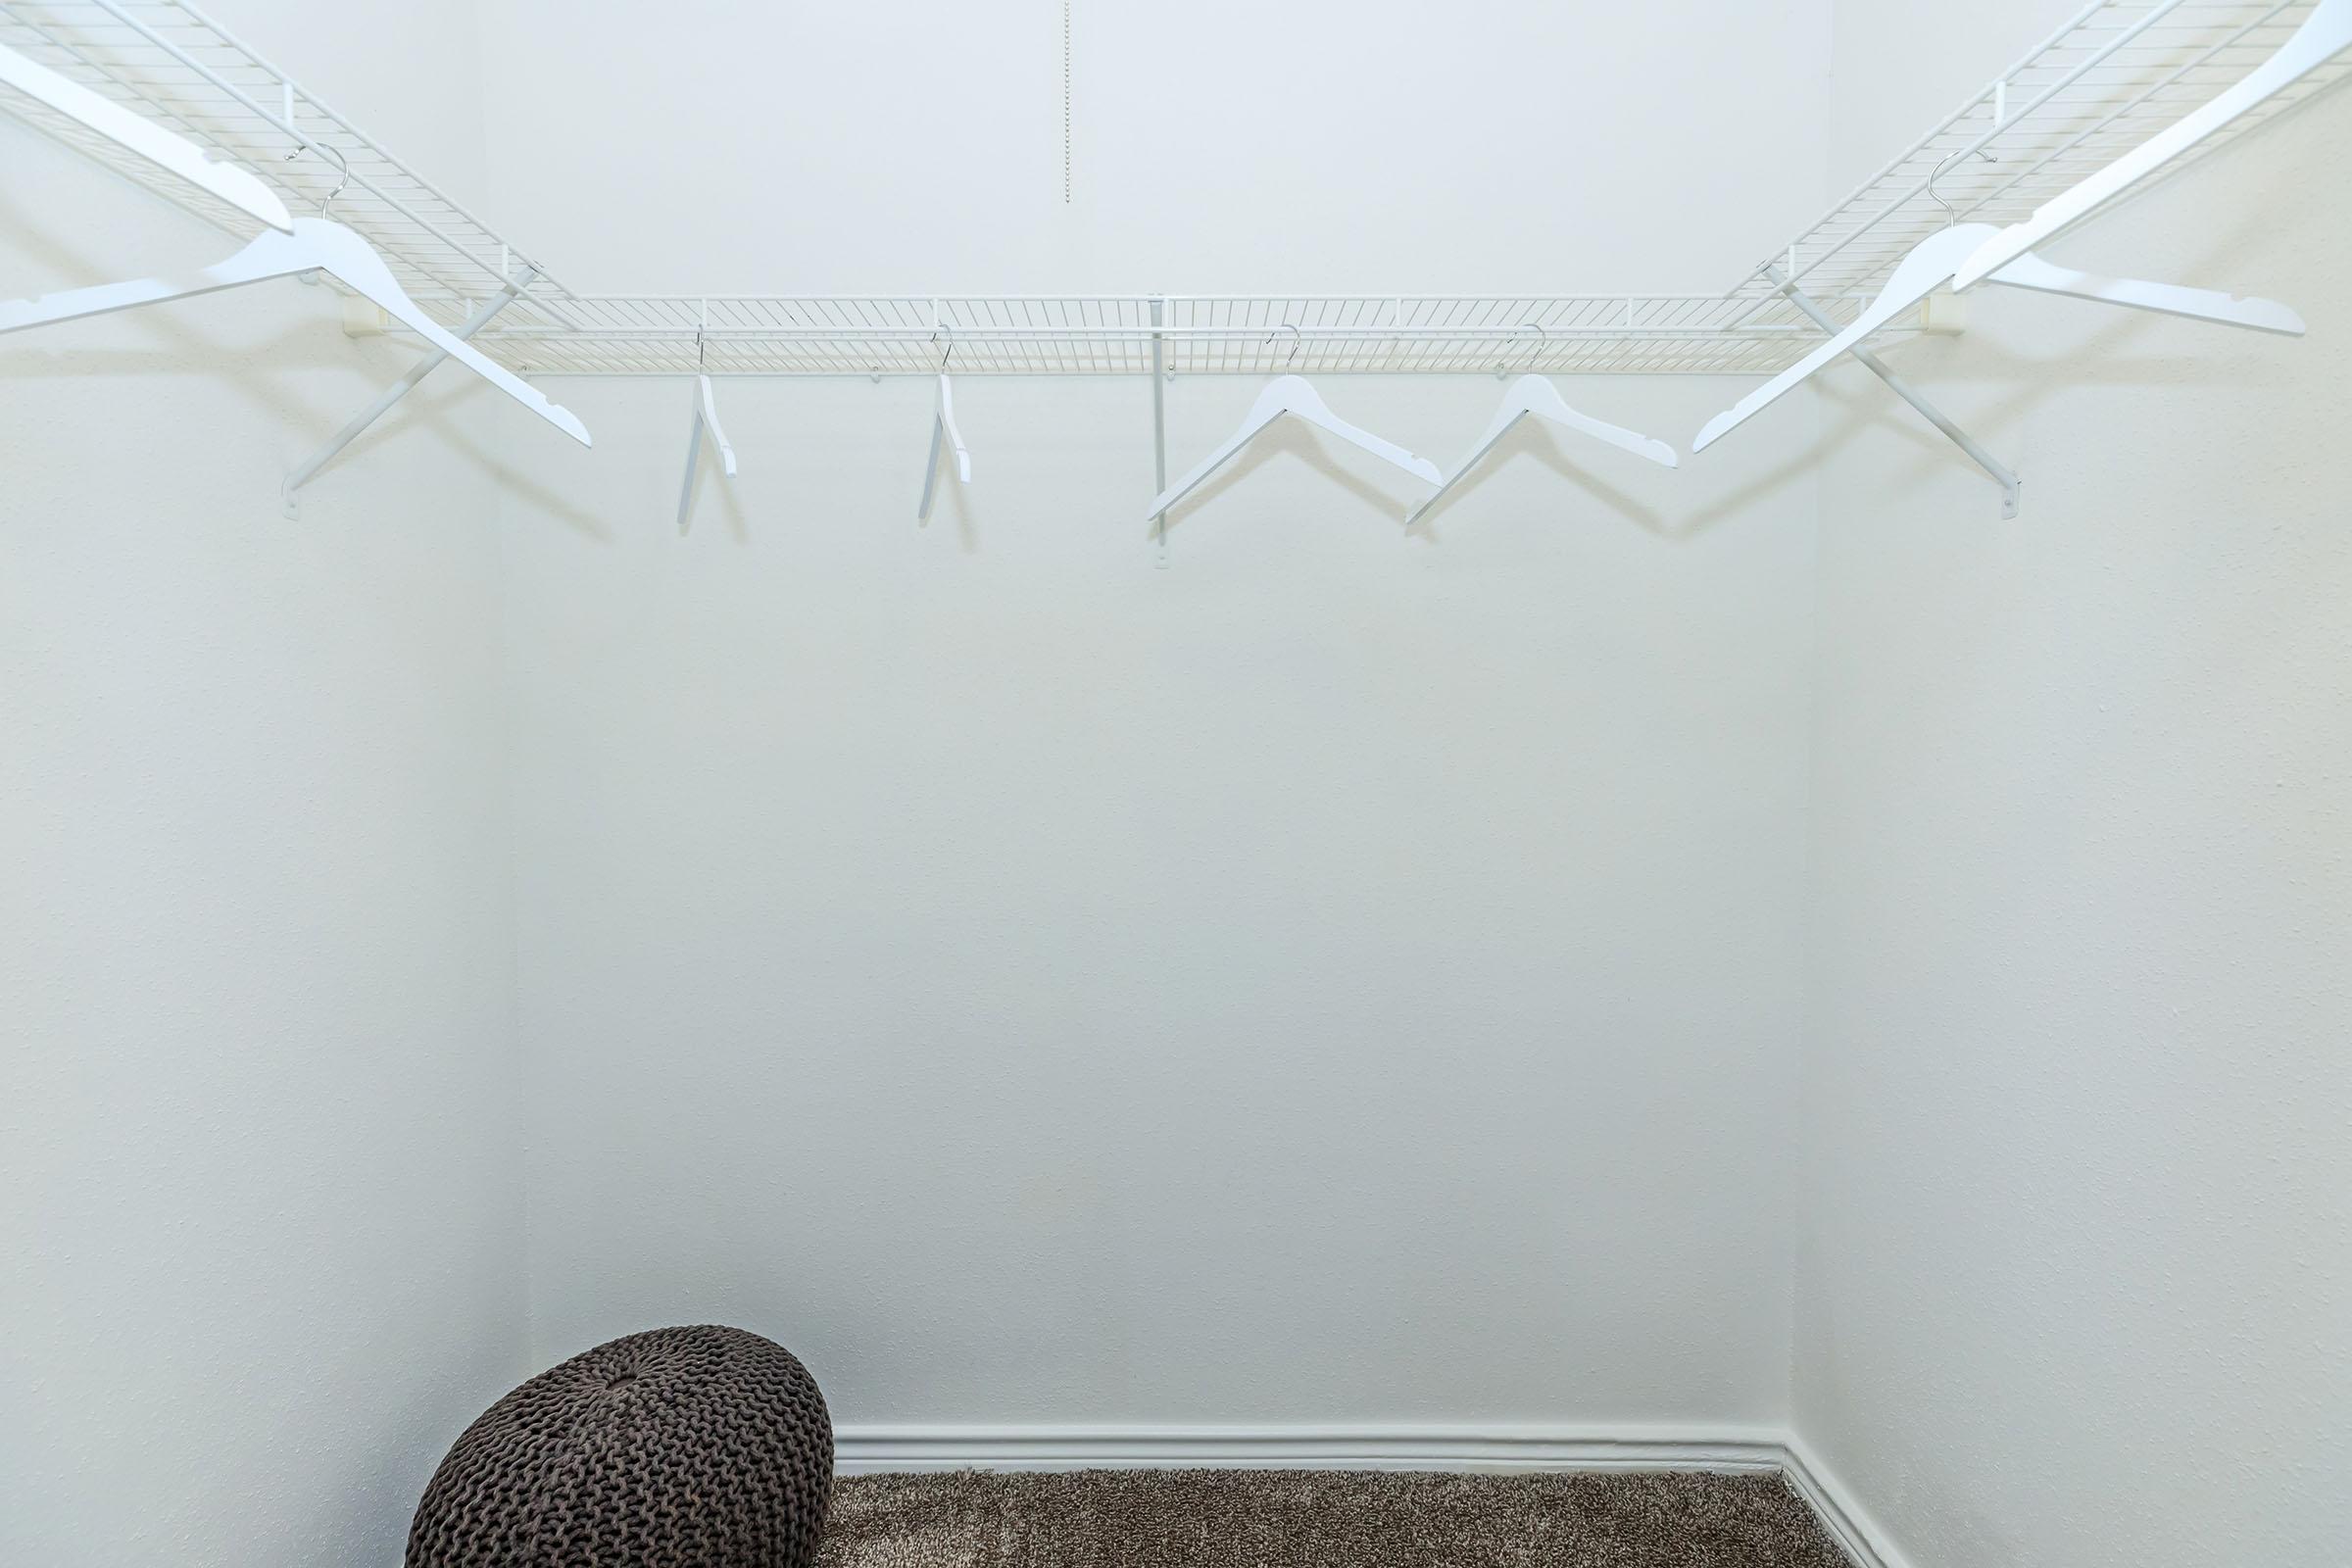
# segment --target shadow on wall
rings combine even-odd
[[[1954,374],[2000,388],[1989,400],[1966,412],[1971,433],[1994,444],[1996,455],[2016,463],[1998,444],[2023,437],[2033,414],[2056,395],[2082,387],[2155,389],[2191,386],[2210,392],[2251,389],[2264,381],[2260,368],[2248,362],[2230,375],[2217,374],[2216,360],[2193,345],[2167,356],[2132,356],[2131,349],[2153,332],[2189,328],[2202,334],[2201,342],[2244,342],[2258,334],[2087,302],[2042,304],[2041,309],[2074,309],[2083,319],[2084,330],[2042,355],[2022,355],[1985,332],[1971,332],[1953,340],[1920,339],[1911,344],[1910,367],[1941,372],[1947,386]],[[1817,376],[1813,383],[1829,408],[1842,417],[1826,423],[1821,441],[1800,456],[1806,466],[1819,462],[1865,430],[1895,436],[1911,449],[1915,461],[1901,472],[1904,485],[1918,483],[1944,469],[1977,470],[1955,447],[1857,366],[1839,365],[1845,376]],[[2201,248],[2195,260],[2164,270],[2193,279],[2218,276],[2269,227],[2248,212]],[[1987,287],[1974,292],[1978,306],[2007,304],[2016,293]],[[2034,474],[2021,472],[2030,497]]]
[[[1418,497],[1400,501],[1338,462],[1314,431],[1297,420],[1285,419],[1270,427],[1236,461],[1170,511],[1166,519],[1171,538],[1202,504],[1220,496],[1278,457],[1300,459],[1375,512],[1395,521],[1401,536],[1440,546],[1445,541],[1435,523],[1514,458],[1532,457],[1606,512],[1607,521],[1628,521],[1661,539],[1678,542],[1692,539],[1804,475],[1826,449],[1819,445],[1794,455],[1734,490],[1685,514],[1671,515],[1620,488],[1585,465],[1540,420],[1522,420],[1483,457],[1470,476],[1418,520],[1406,520]],[[1587,520],[1595,514],[1581,509],[1573,516]]]
[[[1666,540],[1690,540],[1788,485],[1864,430],[1884,431],[1907,443],[1919,460],[1905,477],[1915,479],[1966,462],[1938,435],[1869,380],[1846,374],[1814,383],[1834,413],[1816,440],[1742,485],[1685,514],[1666,513],[1597,474],[1548,429],[1531,420],[1514,429],[1481,462],[1466,483],[1418,521],[1407,521],[1415,497],[1401,500],[1338,461],[1311,429],[1294,420],[1280,420],[1164,519],[1169,537],[1192,525],[1200,506],[1224,496],[1279,458],[1301,460],[1353,499],[1430,545],[1444,543],[1437,520],[1510,460],[1531,456],[1607,514]],[[254,408],[319,441],[330,433],[319,415],[288,396],[271,372],[332,369],[351,363],[310,327],[294,327],[268,343],[231,350],[165,312],[135,312],[158,342],[153,353],[48,349],[36,339],[0,357],[0,373],[21,377],[172,371],[201,363]],[[2156,323],[2127,312],[2048,356],[2028,358],[1978,337],[1967,351],[1926,341],[1910,346],[1913,364],[2014,384],[1968,416],[1993,440],[2017,437],[2033,411],[2065,385],[2161,386],[2194,380],[2208,388],[2249,383],[2217,381],[2210,358],[2127,359],[2128,349]],[[471,386],[445,382],[436,395],[406,400],[357,443],[347,463],[414,429],[426,429],[482,466],[503,489],[592,541],[612,543],[612,527],[595,513],[555,494],[475,439],[469,423],[449,415]],[[22,243],[65,277],[99,280],[109,273],[33,223],[20,206],[9,205],[7,215]],[[698,466],[693,505],[700,512],[713,507],[735,544],[751,543],[751,519],[734,486],[712,481],[708,461]],[[978,513],[967,487],[943,480],[944,502],[965,555],[981,550]],[[2207,243],[2191,274],[2218,272],[2220,259],[2241,251],[2259,225],[2243,215],[2228,233]]]
[[[292,394],[287,383],[298,373],[353,370],[388,380],[412,364],[416,351],[401,341],[387,339],[380,348],[328,334],[318,320],[295,320],[268,341],[223,342],[203,332],[184,312],[138,308],[125,313],[154,343],[150,350],[61,348],[38,331],[0,347],[0,377],[24,382],[46,379],[184,374],[191,367],[289,431],[294,445],[325,441],[351,410],[328,413]],[[524,477],[477,440],[469,423],[450,416],[477,388],[453,376],[402,402],[338,459],[337,469],[416,429],[426,430],[485,469],[496,482],[595,540],[611,539],[604,522]],[[122,275],[122,269],[101,268],[58,238],[16,204],[0,203],[0,216],[16,244],[75,288]],[[216,231],[191,225],[190,252],[201,256],[226,243]],[[273,497],[282,474],[257,475],[257,501]],[[257,287],[292,290],[307,286],[283,279]]]

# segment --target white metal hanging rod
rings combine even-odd
[[[1086,341],[1148,343],[1153,339],[1249,342],[1264,338],[1263,327],[957,327],[957,341],[1028,342]],[[1498,355],[1524,354],[1525,342],[1495,327],[1299,328],[1300,340],[1368,343],[1443,342],[1491,345]],[[725,343],[842,342],[930,343],[935,333],[912,328],[839,327],[713,328],[702,335],[712,345]],[[587,341],[693,344],[697,334],[690,328],[576,328],[522,326],[502,327],[484,336],[492,340],[554,339]],[[1732,329],[1719,326],[1630,326],[1619,324],[1547,327],[1549,337],[1611,341],[1625,339],[1719,339]],[[1810,340],[1816,333],[1789,323],[1761,323],[1739,328],[1739,335],[1763,340],[1791,336]]]

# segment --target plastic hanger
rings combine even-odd
[[[2290,336],[2301,336],[2307,328],[2299,314],[2284,304],[2259,297],[2237,297],[2219,291],[2109,276],[2058,267],[2030,252],[2007,263],[1988,278],[1993,285],[2024,288]]]
[[[1962,223],[1942,229],[1915,247],[1896,268],[1877,299],[1847,327],[1706,424],[1692,443],[1693,452],[1702,450],[1950,282],[1958,267],[2001,230],[1987,223]],[[1987,278],[1993,284],[2055,293],[2288,335],[2300,335],[2305,329],[2299,315],[2279,303],[2261,299],[2240,299],[2216,291],[2092,274],[2055,267],[2034,256],[2023,254]]]
[[[702,303],[696,338],[697,382],[688,453],[678,510],[678,530],[682,536],[689,530],[692,505],[704,434],[707,429],[720,453],[724,476],[731,479],[737,474],[737,459],[718,419],[712,384],[705,368],[705,342],[709,314],[707,300]]]
[[[683,485],[678,508],[678,528],[682,535],[689,530],[693,498],[704,434],[707,429],[720,456],[724,475],[732,480],[738,472],[736,456],[721,427],[715,407],[713,387],[709,374],[697,371],[698,388]]]
[[[1533,373],[1520,375],[1508,388],[1501,404],[1474,448],[1441,483],[1439,489],[1411,510],[1406,519],[1408,525],[1453,488],[1519,420],[1533,414],[1671,468],[1678,466],[1678,456],[1670,444],[1585,415],[1568,404],[1547,377]]]
[[[0,304],[0,333],[181,299],[314,270],[325,270],[544,419],[585,446],[593,442],[577,417],[433,321],[414,303],[375,251],[354,231],[323,218],[294,219],[291,233],[264,232],[231,257],[180,278],[136,279]]]
[[[1955,269],[1953,287],[1965,290],[1986,279],[2153,172],[2352,45],[2352,0],[2322,0],[2275,54],[2234,84],[2145,142],[2037,209],[2032,218],[2002,230]]]
[[[924,486],[917,515],[919,520],[927,520],[932,509],[943,445],[952,452],[959,483],[969,484],[971,475],[969,455],[956,423],[951,381],[944,368],[938,376],[937,400]]]
[[[1284,374],[1264,387],[1238,431],[1154,500],[1147,518],[1157,518],[1235,457],[1277,418],[1291,414],[1397,466],[1434,485],[1442,482],[1440,472],[1428,461],[1341,419],[1329,410],[1311,384],[1298,375]]]
[[[66,117],[280,231],[292,233],[294,221],[280,199],[258,176],[234,165],[215,162],[197,145],[10,48],[0,45],[0,80]]]

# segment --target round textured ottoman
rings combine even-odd
[[[815,1560],[829,1495],[834,1448],[828,1415],[815,1382],[791,1352],[760,1336],[722,1326],[666,1328],[614,1340],[541,1373],[498,1400],[461,1436],[432,1477],[414,1519],[405,1561],[408,1568],[804,1568]]]

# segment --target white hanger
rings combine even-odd
[[[1298,375],[1287,374],[1278,377],[1262,390],[1237,432],[1154,500],[1146,520],[1158,517],[1226,464],[1274,421],[1286,414],[1296,416],[1433,484],[1441,483],[1441,474],[1431,463],[1339,418],[1329,410],[1310,383]]]
[[[943,369],[938,376],[937,401],[924,487],[918,509],[918,520],[927,520],[932,508],[943,444],[952,452],[959,483],[969,484],[971,474],[969,455],[956,423],[950,376]]]
[[[2031,219],[2003,229],[1955,269],[1954,288],[1967,289],[2007,268],[2012,262],[2272,96],[2290,85],[2352,44],[2352,0],[2322,0],[2275,54],[2233,85],[2145,142],[2037,209]]]
[[[214,162],[195,144],[88,88],[5,46],[0,46],[0,81],[21,91],[70,119],[280,231],[292,232],[293,220],[283,203],[258,176],[234,165]]]
[[[1876,300],[1847,327],[1709,422],[1691,443],[1694,452],[1705,448],[1952,280],[1956,269],[2000,230],[1987,223],[1963,223],[1942,229],[1915,247],[1898,265]],[[2290,335],[2301,335],[2305,324],[2291,309],[2271,300],[2235,298],[2216,291],[2090,274],[2055,267],[2033,255],[2019,256],[1988,278],[1989,282]]]
[[[2302,336],[2307,327],[2299,314],[2284,304],[2259,297],[2233,297],[2224,292],[2095,274],[2056,266],[2030,252],[2004,265],[1986,280],[1997,286],[2018,287],[2291,336]]]
[[[200,295],[313,270],[327,271],[508,395],[585,446],[593,443],[577,417],[433,321],[413,302],[375,251],[354,231],[325,219],[294,219],[291,235],[266,231],[229,258],[180,278],[136,279],[0,304],[0,333]]]
[[[681,536],[689,530],[693,498],[704,433],[707,427],[721,456],[724,475],[731,479],[737,474],[737,459],[718,419],[712,384],[705,368],[705,340],[709,316],[707,300],[702,303],[696,340],[697,362],[697,386],[686,465],[678,510],[678,528]]]
[[[1538,374],[1523,374],[1510,385],[1501,404],[1474,448],[1442,482],[1439,489],[1412,509],[1406,519],[1408,525],[1458,483],[1520,419],[1534,414],[1671,468],[1678,466],[1678,457],[1672,445],[1587,416],[1565,402],[1550,379]]]
[[[730,479],[736,476],[738,469],[736,456],[723,431],[716,413],[712,384],[709,374],[697,371],[698,388],[683,485],[678,508],[678,528],[682,535],[689,530],[693,498],[704,433],[707,428],[721,457],[724,475]]]

